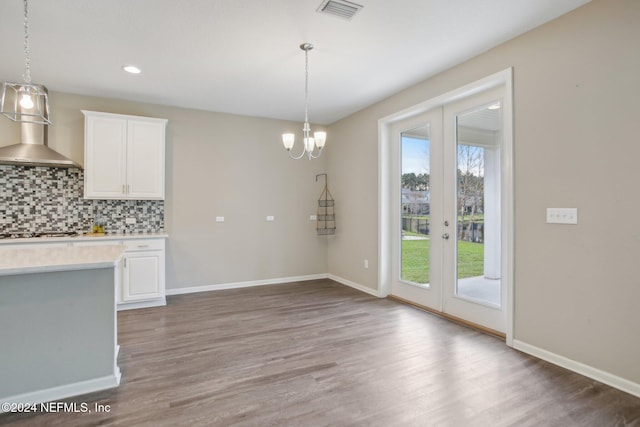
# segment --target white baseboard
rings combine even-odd
[[[365,286],[343,278],[334,275],[328,274],[328,278],[332,280],[360,291],[371,295],[377,297],[381,297],[378,292],[378,291]]]
[[[640,384],[636,383],[615,375],[551,352],[515,339],[513,341],[513,348],[559,366],[593,379],[625,392],[635,396],[640,397]]]
[[[380,297],[377,291],[368,287],[334,275],[328,274],[317,274],[313,275],[298,276],[270,279],[254,281],[238,282],[222,284],[166,289],[166,296],[203,292],[227,289],[233,289],[257,286],[261,286],[288,283],[301,281],[305,281],[323,279],[329,279],[376,297]]]
[[[324,279],[328,278],[328,274],[317,274],[313,275],[297,276],[262,280],[239,282],[221,284],[190,287],[166,289],[166,296],[212,291],[227,289],[233,289],[260,286],[279,284],[302,281]]]
[[[94,379],[64,385],[13,396],[1,397],[0,400],[3,403],[30,404],[38,404],[46,402],[57,401],[71,397],[95,392],[116,387],[119,385],[121,376],[119,368],[116,368],[114,374]],[[0,408],[0,413],[6,412]]]
[[[126,303],[118,303],[117,308],[118,311],[153,307],[162,306],[166,305],[166,297],[155,299],[147,301],[132,302]]]

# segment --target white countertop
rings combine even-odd
[[[113,244],[115,245],[82,246],[71,246],[56,248],[41,248],[37,247],[31,248],[13,249],[9,246],[0,249],[0,276],[21,274],[89,269],[115,267],[120,260],[124,250],[124,245]],[[26,240],[36,240],[34,239],[22,239]]]
[[[14,238],[0,239],[0,246],[21,243],[34,243],[57,242],[91,241],[106,240],[121,240],[140,239],[163,238],[169,238],[168,234],[164,232],[155,232],[151,233],[138,233],[116,234],[107,234],[103,236],[90,236],[90,235],[55,237],[44,237],[22,238]]]

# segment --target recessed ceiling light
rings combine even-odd
[[[141,69],[133,65],[126,65],[122,67],[123,70],[131,74],[139,74],[141,73]]]

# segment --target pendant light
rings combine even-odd
[[[2,94],[0,100],[0,113],[15,122],[41,124],[45,124],[50,125],[49,113],[48,90],[42,85],[31,83],[29,47],[28,20],[28,7],[27,0],[24,0],[24,42],[25,72],[23,76],[24,82],[20,83],[2,82]]]
[[[313,137],[310,136],[311,131],[308,119],[308,52],[313,49],[313,45],[309,43],[304,43],[299,46],[305,53],[305,119],[303,127],[303,151],[297,156],[292,153],[292,150],[295,143],[295,135],[292,133],[286,133],[282,135],[282,139],[284,147],[287,151],[292,159],[299,159],[306,155],[310,161],[310,159],[320,157],[322,150],[324,147],[326,139],[326,132],[314,132]]]

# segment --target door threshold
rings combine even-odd
[[[506,341],[506,334],[490,328],[465,320],[461,318],[444,313],[428,307],[394,295],[388,295],[387,298],[401,303],[406,304],[438,316],[445,319],[479,331]]]

